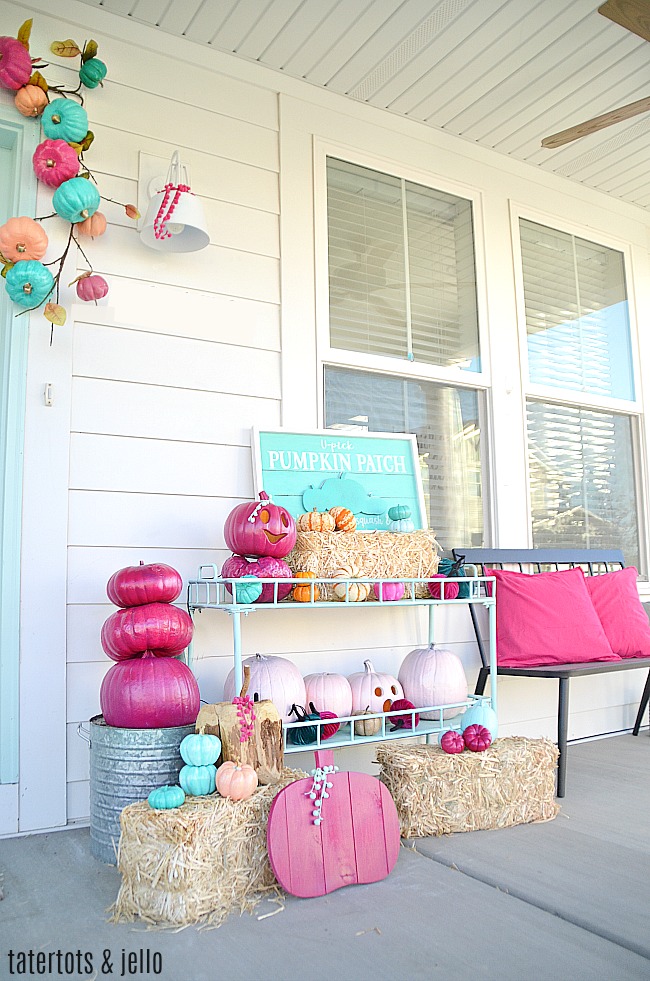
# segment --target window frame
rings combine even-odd
[[[645,477],[647,471],[644,404],[641,376],[638,319],[635,301],[633,256],[630,244],[614,236],[511,201],[510,206],[513,265],[521,389],[521,414],[525,437],[526,506],[528,517],[528,546],[533,548],[532,505],[529,446],[527,427],[527,405],[529,401],[549,403],[621,415],[631,419],[632,447],[634,463],[634,488],[636,499],[636,512],[639,537],[640,574],[644,580],[648,580],[648,537],[644,517],[647,513],[648,490]],[[630,335],[630,347],[635,398],[630,400],[535,384],[529,379],[528,342],[525,306],[523,262],[520,233],[520,220],[529,221],[569,235],[601,245],[621,253],[623,257]]]

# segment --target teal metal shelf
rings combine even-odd
[[[207,610],[218,610],[230,615],[232,623],[235,691],[240,691],[243,681],[242,632],[241,619],[253,613],[297,609],[365,609],[419,607],[428,608],[428,640],[434,644],[435,610],[441,607],[481,605],[487,608],[491,676],[496,679],[496,585],[494,577],[479,577],[436,580],[442,587],[442,597],[437,599],[418,596],[428,584],[427,578],[374,579],[366,578],[349,579],[318,577],[313,579],[295,578],[260,578],[259,583],[273,586],[273,597],[270,602],[249,604],[234,602],[235,578],[221,578],[215,565],[200,566],[197,579],[188,581],[187,605],[190,615]],[[324,747],[330,749],[389,740],[423,736],[428,740],[449,729],[461,729],[463,710],[480,702],[487,702],[497,712],[497,687],[494,683],[489,696],[468,695],[466,701],[439,706],[418,707],[412,710],[372,713],[362,719],[380,719],[380,727],[376,734],[363,736],[354,732],[354,723],[359,717],[339,718],[340,729],[326,740],[322,736],[323,727],[334,724],[332,719],[282,723],[285,753],[304,752]],[[375,598],[372,589],[374,582],[403,582],[405,597],[396,601]],[[311,588],[311,599],[306,602],[296,602],[289,597],[279,599],[279,588],[288,584]],[[362,602],[351,600],[349,586],[365,582],[371,587],[371,595]],[[468,598],[447,598],[444,594],[446,585],[453,582],[469,586]],[[306,744],[293,744],[294,733],[305,727],[316,728],[316,740]],[[342,599],[321,599],[322,594],[330,594],[334,585],[345,586],[345,593]],[[406,716],[409,727],[393,725],[393,718]],[[191,664],[193,650],[190,644],[187,661]],[[423,713],[433,718],[422,719]]]

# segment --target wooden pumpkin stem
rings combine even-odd
[[[245,697],[247,693],[250,682],[250,676],[251,674],[249,665],[245,665],[243,669],[243,682],[241,690],[239,694],[241,698]]]

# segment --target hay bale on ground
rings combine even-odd
[[[558,747],[549,740],[520,737],[506,737],[496,740],[487,751],[478,753],[466,751],[457,755],[446,754],[439,746],[385,744],[377,748],[377,759],[381,766],[379,777],[389,790],[397,806],[402,837],[436,836],[448,833],[503,828],[519,824],[552,820],[561,809],[555,800],[555,772],[558,755]]]
[[[267,821],[271,802],[279,791],[293,781],[307,776],[303,772],[285,769],[279,782],[258,788],[250,799],[243,801],[232,801],[215,794],[205,797],[188,797],[181,808],[155,811],[144,801],[128,805],[121,813],[121,834],[118,855],[118,868],[123,877],[117,899],[110,912],[113,922],[131,921],[138,917],[150,924],[180,926],[201,922],[216,927],[233,911],[251,911],[266,892],[280,893],[269,862],[266,844]]]

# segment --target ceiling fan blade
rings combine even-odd
[[[615,23],[636,34],[647,41],[650,41],[650,6],[646,0],[607,0],[598,9],[598,13],[606,17]]]
[[[541,145],[545,148],[556,148],[582,137],[593,133],[638,114],[650,111],[650,96],[642,99],[586,121],[547,137],[542,140]]]

